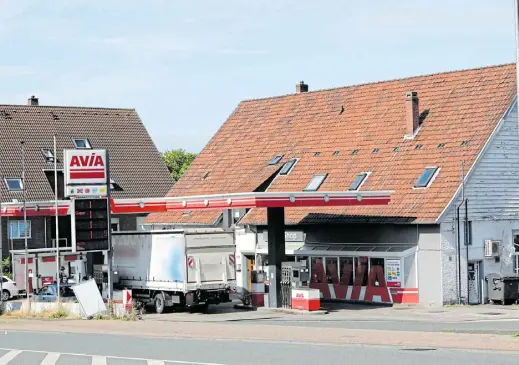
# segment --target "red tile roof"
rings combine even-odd
[[[247,101],[242,102],[202,151],[189,170],[171,189],[170,196],[253,191],[277,172],[284,162],[293,157],[300,158],[288,176],[276,176],[266,191],[302,191],[315,173],[329,173],[319,190],[336,191],[346,190],[359,172],[372,171],[360,190],[393,190],[392,202],[386,207],[358,207],[315,209],[286,209],[286,224],[313,223],[345,217],[372,219],[376,217],[399,221],[434,222],[452,198],[460,184],[460,166],[463,159],[467,170],[471,166],[515,96],[515,65],[502,65],[476,69],[450,72],[368,84]],[[415,139],[406,141],[405,96],[406,91],[418,91],[420,113],[427,111],[420,130]],[[414,189],[414,183],[428,165],[442,168],[431,186],[426,189]],[[191,212],[189,223],[213,223],[221,213],[217,212]],[[150,214],[148,222],[186,222],[181,213]],[[253,209],[242,222],[262,224],[266,221],[265,211]],[[271,167],[267,164],[277,154],[284,155],[282,162]],[[460,146],[464,140],[469,142],[467,146]],[[400,147],[400,152],[394,152],[394,147]],[[333,156],[334,151],[340,151],[339,156]]]

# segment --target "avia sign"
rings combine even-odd
[[[106,150],[64,150],[65,174],[65,185],[82,185],[86,184],[91,185],[106,185],[107,181],[107,157]]]

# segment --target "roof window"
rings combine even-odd
[[[438,170],[438,167],[429,167],[427,168],[426,168],[418,179],[415,184],[415,188],[425,188],[429,186],[432,181],[433,178]]]
[[[288,175],[291,170],[297,161],[297,159],[296,158],[292,158],[287,161],[282,168],[279,173],[281,175]]]
[[[203,180],[204,180],[210,175],[210,171],[205,171],[201,178]]]
[[[358,190],[362,184],[363,184],[366,179],[368,175],[368,173],[359,173],[355,178],[351,185],[349,186],[348,190]]]
[[[311,180],[305,188],[304,191],[317,191],[326,178],[327,176],[327,174],[316,174],[315,176],[314,174]]]
[[[333,156],[339,156],[340,155],[340,151],[334,151],[332,155]]]
[[[394,148],[393,151],[394,152],[399,152],[400,151],[400,147],[398,146]]]
[[[42,149],[42,154],[45,160],[45,162],[54,162],[54,156],[53,152],[49,149]]]
[[[5,178],[5,182],[8,190],[11,191],[19,191],[23,190],[23,184],[21,179],[19,178]]]
[[[269,162],[269,165],[275,165],[280,162],[284,155],[278,155],[274,156]]]
[[[351,154],[353,155],[357,155],[360,151],[359,149],[354,149],[356,150],[353,150]]]
[[[374,153],[379,153],[380,149],[379,148],[374,148],[372,151],[372,153],[376,154]]]
[[[318,157],[320,154],[320,152],[315,152],[314,155],[314,157]]]
[[[463,147],[468,146],[469,145],[469,141],[463,141],[460,146]]]
[[[419,144],[415,146],[415,150],[421,150],[423,146],[422,144]]]
[[[89,140],[85,138],[73,138],[73,142],[76,149],[90,149],[91,147]]]
[[[438,144],[437,148],[440,149],[445,147],[445,143],[442,143]]]

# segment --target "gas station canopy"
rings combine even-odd
[[[321,207],[336,206],[388,205],[390,201],[391,191],[333,192],[257,192],[176,197],[131,199],[125,198],[111,200],[111,210],[113,214],[157,213],[162,212],[188,210],[215,210],[257,208]],[[56,201],[43,201],[41,202],[29,202],[25,203],[27,216],[55,216]],[[17,202],[1,203],[1,212],[3,216],[16,217],[23,217],[23,203]],[[63,216],[71,214],[71,200],[61,200],[57,202],[59,215]]]

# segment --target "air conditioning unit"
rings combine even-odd
[[[494,257],[499,256],[499,251],[500,241],[494,240],[485,240],[485,257]]]

